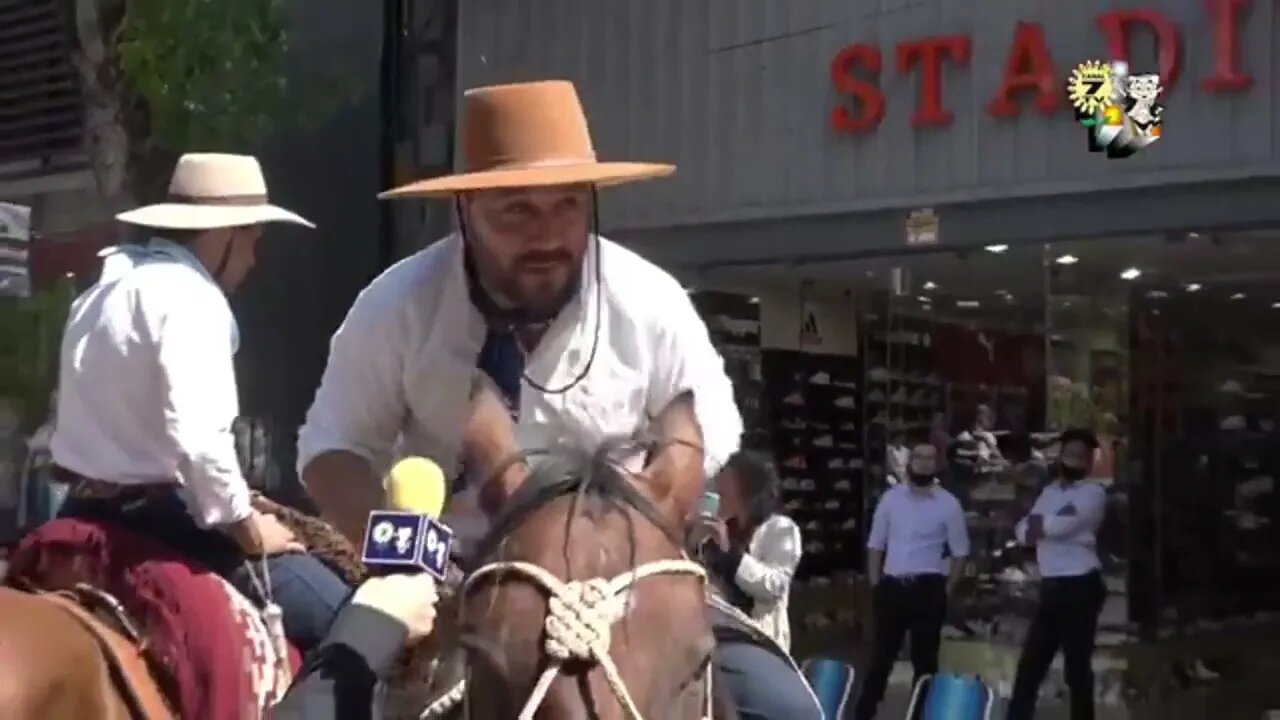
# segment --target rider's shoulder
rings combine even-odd
[[[197,269],[181,263],[141,263],[119,279],[116,284],[118,290],[125,292],[139,308],[147,311],[156,310],[170,311],[176,309],[195,310],[210,309],[220,311],[229,307],[224,293],[215,283]]]

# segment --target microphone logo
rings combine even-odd
[[[427,516],[414,513],[381,510],[371,513],[361,555],[363,562],[371,566],[396,567],[407,569],[421,569],[441,579],[445,577],[454,535],[448,528]]]

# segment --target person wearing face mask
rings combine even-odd
[[[895,660],[906,634],[911,634],[910,651],[915,679],[937,672],[942,627],[949,601],[971,548],[964,515],[958,499],[935,481],[939,452],[926,436],[911,439],[906,482],[890,487],[880,499],[875,512],[868,542],[867,567],[868,579],[873,588],[873,612],[874,622],[872,659],[853,716],[856,720],[872,720],[882,699]],[[950,563],[944,556],[944,550],[950,550]]]
[[[1059,459],[1053,470],[1054,480],[1041,492],[1027,517],[1016,525],[1016,533],[1020,542],[1035,547],[1042,580],[1040,601],[1022,649],[1007,717],[1011,720],[1028,720],[1034,716],[1039,687],[1059,649],[1063,651],[1065,676],[1070,691],[1071,720],[1091,720],[1094,716],[1092,658],[1098,619],[1106,596],[1095,539],[1105,513],[1106,493],[1101,485],[1088,481],[1098,443],[1091,431],[1073,428],[1061,434]]]

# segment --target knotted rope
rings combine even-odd
[[[565,662],[575,660],[599,664],[610,687],[630,720],[645,720],[631,697],[609,652],[612,626],[625,616],[627,594],[638,581],[658,574],[675,574],[692,575],[705,581],[706,575],[703,567],[687,559],[667,559],[649,562],[612,579],[596,578],[584,581],[563,581],[538,565],[515,561],[501,561],[488,564],[472,573],[463,586],[463,594],[480,578],[499,573],[516,573],[538,585],[549,594],[549,608],[545,623],[545,650],[551,661],[538,679],[518,719],[532,720]],[[708,667],[706,718],[712,717],[710,671]]]

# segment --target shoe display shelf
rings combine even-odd
[[[864,380],[864,414],[867,473],[866,478],[866,527],[883,491],[898,480],[891,475],[887,454],[889,443],[900,433],[904,438],[917,433],[928,434],[936,412],[946,413],[944,383],[933,367],[932,323],[922,319],[898,316],[882,317],[868,316],[865,353],[867,363]]]
[[[782,493],[783,511],[800,525],[805,552],[796,578],[802,583],[818,578],[830,579],[841,573],[856,573],[862,569],[864,555],[861,530],[863,474],[860,383],[861,368],[856,358],[808,354],[794,351],[766,350],[764,356],[766,399],[770,409],[770,431],[783,484]]]
[[[759,305],[748,296],[714,291],[700,291],[691,296],[695,306],[708,328],[713,343],[724,360],[726,372],[733,384],[736,402],[743,419],[744,429],[742,444],[745,449],[764,450],[772,449],[766,412],[763,406],[763,379]]]

